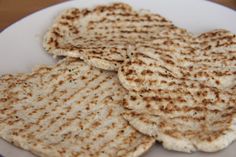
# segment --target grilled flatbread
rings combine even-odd
[[[212,152],[220,150],[226,147],[236,139],[236,105],[236,62],[235,35],[223,30],[218,30],[206,33],[198,37],[194,37],[187,43],[183,40],[179,40],[169,41],[170,47],[163,48],[160,43],[154,44],[152,49],[143,47],[128,60],[120,67],[118,74],[120,80],[123,86],[129,90],[129,94],[125,96],[124,103],[126,110],[124,116],[129,122],[133,126],[141,132],[148,135],[153,136],[162,143],[165,148],[178,151],[189,152],[198,151]]]
[[[34,69],[32,73],[27,74],[9,75],[4,75],[0,77],[0,137],[14,144],[39,156],[49,157],[59,157],[66,156],[70,157],[77,156],[89,157],[96,156],[119,156],[134,157],[138,156],[150,148],[154,142],[153,138],[145,136],[134,129],[125,121],[121,115],[123,108],[120,104],[124,96],[127,92],[119,83],[116,73],[103,71],[90,66],[83,62],[77,59],[65,58],[53,67],[43,66]]]
[[[222,89],[231,88],[236,85],[236,35],[224,30],[216,30],[214,31],[205,33],[197,37],[193,37],[188,40],[179,38],[172,40],[172,37],[167,37],[157,40],[152,43],[152,47],[150,46],[141,45],[137,46],[130,58],[123,65],[119,70],[118,74],[121,82],[127,89],[139,91],[143,88],[151,89],[160,88],[170,88],[169,82],[179,84],[185,80],[184,84],[190,84],[195,81],[206,84],[213,87]]]
[[[195,36],[180,29],[169,31],[162,31],[158,38],[149,43],[145,43],[144,45],[140,45],[136,46],[134,51],[138,51],[152,58],[157,59],[161,56],[158,54],[165,52],[166,55],[170,53],[179,59],[182,62],[177,63],[187,66],[187,65],[194,61],[194,64],[198,64],[203,63],[207,66],[214,67],[220,67],[235,66],[235,59],[236,39],[236,35],[228,31],[223,29],[219,29],[204,33],[199,36]],[[196,58],[190,58],[194,56]]]
[[[82,59],[89,64],[102,69],[111,70],[117,70],[126,57],[128,49],[135,47],[138,44],[148,43],[160,37],[159,34],[164,34],[167,32],[176,32],[172,35],[187,34],[187,31],[176,27],[169,21],[162,16],[145,11],[135,11],[129,5],[122,3],[112,3],[114,4],[98,6],[92,9],[81,9],[75,8],[69,9],[60,14],[44,37],[43,46],[48,53],[60,56],[60,55],[64,56],[77,57]]]

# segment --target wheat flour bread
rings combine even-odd
[[[176,32],[171,34],[174,35],[179,36],[180,34],[188,36],[187,31],[174,26],[171,22],[160,15],[145,11],[136,11],[127,4],[123,3],[114,3],[107,5],[101,5],[91,9],[86,9],[72,8],[64,11],[57,17],[52,26],[44,36],[43,45],[44,49],[49,53],[58,56],[64,56],[77,57],[82,59],[89,64],[102,69],[118,71],[117,70],[126,57],[128,49],[135,48],[137,44],[149,43],[158,38],[160,34],[164,34],[167,32]]]
[[[4,75],[0,77],[0,137],[23,149],[30,151],[38,156],[49,157],[60,157],[64,156],[73,157],[83,156],[84,157],[110,156],[114,157],[117,156],[135,157],[140,155],[146,151],[152,146],[154,142],[153,138],[143,135],[130,126],[126,120],[121,116],[123,109],[121,103],[124,96],[127,92],[119,83],[116,73],[100,70],[88,65],[79,59],[65,58],[54,66],[40,66],[34,69],[32,73],[26,73],[14,75]]]

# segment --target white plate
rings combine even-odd
[[[89,7],[94,6],[97,4],[104,4],[114,1],[112,0],[77,0],[75,1],[70,1],[57,5],[48,8],[33,14],[12,25],[0,33],[0,74],[30,71],[33,66],[39,64],[50,64],[55,63],[55,60],[42,49],[42,36],[50,26],[55,16],[61,11],[67,8],[74,7]],[[224,7],[207,1],[197,0],[130,0],[122,0],[125,2],[130,4],[137,9],[147,9],[160,14],[173,21],[177,25],[187,29],[193,33],[196,34],[214,29],[221,28],[227,29],[235,33],[236,33],[236,12]],[[9,144],[2,140],[0,140],[0,153],[6,157],[33,157],[33,155],[27,152],[17,148]],[[180,153],[172,151],[168,151],[162,148],[161,145],[156,144],[151,150],[146,153],[143,157],[182,157],[189,156],[189,154]],[[204,156],[211,157],[233,157],[235,156],[236,142],[235,142],[226,149],[216,153],[195,153],[190,156],[192,157]]]

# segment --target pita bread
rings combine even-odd
[[[220,150],[226,147],[236,139],[236,105],[236,88],[235,49],[235,35],[223,30],[217,30],[203,34],[199,37],[193,38],[187,43],[182,40],[178,40],[171,42],[167,42],[172,46],[168,49],[159,46],[163,44],[154,44],[153,49],[143,47],[135,52],[129,60],[125,61],[118,71],[119,78],[123,86],[129,90],[129,94],[126,96],[123,104],[126,109],[124,116],[129,122],[133,126],[141,132],[148,135],[153,136],[162,143],[165,148],[178,151],[189,152],[198,151],[212,152]],[[217,42],[221,37],[228,39],[222,41],[217,47]],[[176,51],[172,51],[173,47],[176,47]],[[198,59],[206,57],[201,61]],[[194,51],[186,51],[191,49]]]
[[[141,134],[134,129],[125,121],[121,115],[123,109],[120,103],[127,91],[121,86],[115,73],[103,71],[92,67],[77,59],[66,58],[53,67],[43,66],[36,68],[33,72],[28,74],[6,75],[0,77],[0,137],[14,144],[39,156],[49,157],[73,156],[94,157],[101,156],[134,157],[138,156],[150,148],[154,142],[152,138]]]
[[[162,16],[145,11],[135,11],[128,4],[122,3],[115,3],[108,5],[104,5],[98,6],[92,9],[79,9],[77,8],[69,9],[60,14],[44,37],[43,46],[48,53],[58,56],[62,55],[63,56],[77,57],[82,59],[89,64],[102,69],[111,70],[117,70],[126,57],[128,49],[134,47],[138,44],[147,43],[159,37],[159,34],[164,34],[169,31],[174,31],[175,33],[186,34],[187,31],[176,27],[169,21]],[[160,32],[164,31],[164,33]]]

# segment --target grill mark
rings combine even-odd
[[[194,121],[197,122],[195,121],[199,122],[207,120],[206,119],[206,117],[205,116],[199,117],[183,116],[179,116],[174,118],[175,119],[180,119],[184,121]]]
[[[118,64],[118,65],[124,62],[122,60],[110,59],[104,58],[93,56],[93,59],[96,59],[94,58],[99,59],[103,59],[109,61],[115,65]]]
[[[108,30],[126,30],[132,31],[133,29],[137,34],[137,29],[136,31],[137,26],[135,25],[140,24],[142,24],[142,28],[152,29],[155,30],[154,28],[161,27],[164,25],[166,25],[167,28],[169,24],[170,23],[163,24],[165,23],[159,24],[154,23],[156,22],[147,21],[143,21],[143,23],[140,23],[140,18],[135,19],[137,20],[130,21],[130,19],[121,19],[123,20],[118,22],[120,23],[117,23],[117,19],[115,20],[114,20],[107,18],[102,18],[101,20],[95,21],[90,21],[88,24],[88,29],[93,30],[95,30],[95,27],[99,27],[100,29],[104,29],[108,31]],[[122,29],[120,28],[126,23],[128,22],[132,22],[132,24],[125,26],[127,27],[122,27]],[[111,25],[115,23],[116,25]],[[126,17],[121,17],[124,18]],[[147,23],[149,24],[146,24]]]
[[[130,14],[126,16],[119,14],[115,14],[109,17],[109,14],[107,18],[102,18],[101,20],[95,21],[90,21],[89,25],[96,25],[94,24],[100,25],[112,23],[117,23],[121,25],[123,25],[123,23],[132,22],[133,25],[136,26],[135,24],[138,23],[139,25],[141,21],[141,24],[145,24],[147,23],[151,25],[152,24],[156,24],[153,26],[162,26],[166,25],[168,26],[172,26],[172,24],[171,24],[167,21],[162,21],[159,19],[153,19],[155,18],[151,19],[152,20],[146,18],[142,16],[135,17],[134,15]],[[115,17],[115,19],[113,20],[108,18],[110,18],[111,17]],[[131,24],[128,28],[132,26]],[[148,26],[150,25],[145,25]]]

